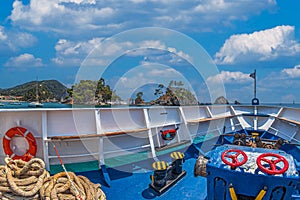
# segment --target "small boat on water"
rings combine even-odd
[[[39,93],[39,87],[38,78],[36,81],[36,101],[30,102],[28,105],[28,107],[35,108],[40,108],[44,106],[43,103],[40,102]]]
[[[46,169],[52,174],[63,171],[54,147],[58,150],[67,170],[88,176],[93,182],[102,184],[102,188],[108,199],[208,199],[232,200],[269,199],[295,200],[300,198],[300,180],[299,176],[300,166],[300,108],[252,105],[210,105],[206,106],[126,107],[92,108],[52,108],[30,109],[0,109],[0,131],[2,138],[1,162],[7,155],[12,158],[29,159],[36,157],[44,160]]]
[[[45,106],[43,104],[43,103],[38,102],[38,101],[34,102],[30,102],[28,105],[28,107],[36,108]]]

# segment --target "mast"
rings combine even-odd
[[[38,91],[38,76],[36,79],[36,101],[39,102]]]

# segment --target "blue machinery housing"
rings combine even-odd
[[[299,178],[298,174],[295,167],[293,157],[285,152],[278,150],[272,150],[272,152],[285,158],[288,162],[289,166],[287,170],[284,174],[274,175],[270,175],[262,172],[256,164],[258,157],[264,153],[270,153],[270,149],[266,149],[260,148],[254,149],[250,147],[239,146],[239,147],[231,145],[222,145],[211,152],[211,156],[207,165],[207,184],[208,188],[207,197],[208,200],[218,199],[222,200],[237,199],[277,199],[286,200],[291,199],[292,193],[296,188]],[[246,163],[233,169],[220,160],[222,153],[230,149],[238,149],[246,153],[248,159]],[[279,170],[278,168],[273,170]]]
[[[121,178],[117,181],[118,185],[110,188],[102,188],[109,194],[116,190],[111,199],[116,199],[121,198],[119,192],[122,191],[125,196],[131,194],[139,199],[184,199],[217,200],[292,200],[300,199],[299,193],[300,189],[299,178],[299,165],[295,158],[299,159],[299,148],[292,144],[283,143],[279,148],[278,144],[279,138],[264,131],[253,132],[245,130],[238,132],[224,134],[219,138],[215,148],[213,149],[204,156],[199,156],[198,148],[204,143],[193,144],[185,148],[181,149],[184,154],[184,160],[179,155],[175,160],[171,154],[180,154],[180,152],[174,152],[161,157],[159,162],[153,161],[152,166],[153,170],[144,174],[128,174],[128,179]],[[198,161],[205,160],[202,164],[201,169],[204,177],[194,177],[192,171],[196,170]],[[132,181],[133,186],[124,190],[120,190],[124,185],[128,185],[128,181]],[[118,172],[108,169],[110,176],[117,176]],[[225,163],[222,159],[223,153],[226,160],[236,166],[232,166]],[[258,158],[266,154],[267,156],[261,159],[261,169],[258,165]],[[264,145],[261,147],[257,147],[249,146],[249,142],[257,143],[254,145]],[[275,174],[269,174],[262,170],[270,170],[275,172]],[[272,155],[278,155],[280,159],[270,156]],[[239,135],[242,136],[245,132],[245,138],[235,136]],[[240,152],[243,152],[247,158],[246,160]],[[287,161],[288,166],[282,161],[282,159]],[[148,178],[149,185],[145,184]],[[136,191],[139,195],[133,195]],[[131,199],[129,196],[124,199]],[[198,158],[195,165],[195,159]],[[274,161],[269,163],[268,160]]]

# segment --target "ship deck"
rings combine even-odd
[[[15,109],[0,109],[0,131],[3,137],[10,128],[21,126],[32,132],[37,141],[38,149],[36,157],[41,158],[45,161],[46,169],[53,173],[63,171],[56,153],[52,146],[57,146],[60,155],[68,171],[76,172],[86,176],[95,183],[100,183],[108,199],[204,199],[207,195],[206,177],[194,177],[194,166],[199,153],[204,155],[215,147],[223,133],[235,133],[239,131],[250,131],[260,132],[261,137],[270,140],[281,138],[291,145],[292,149],[286,149],[297,161],[298,172],[300,167],[299,147],[300,137],[299,121],[300,109],[266,106],[225,106],[196,106],[174,107],[161,107],[107,108],[67,108]],[[182,165],[187,175],[159,197],[148,187],[151,182],[150,177],[153,173],[152,164],[157,160],[171,163],[170,153],[175,151],[184,152],[186,162]],[[161,136],[161,132],[178,129],[176,136],[173,140],[164,140]],[[16,143],[20,144],[20,149],[25,149],[25,146],[21,146],[21,141],[16,136]],[[0,157],[4,158],[6,155],[4,151],[0,149]],[[100,172],[107,170],[108,174]],[[227,140],[228,144],[234,141]]]
[[[81,174],[86,176],[95,183],[100,183],[102,186],[102,190],[106,193],[107,200],[120,199],[132,199],[136,200],[141,199],[158,199],[162,200],[167,199],[205,199],[206,195],[206,177],[195,177],[193,172],[196,159],[194,158],[188,158],[183,165],[183,169],[188,173],[184,177],[166,192],[159,196],[153,192],[154,191],[148,187],[151,182],[150,177],[153,173],[152,171],[146,169],[140,169],[133,173],[123,172],[118,170],[112,169],[107,169],[111,179],[110,187],[106,185],[104,178],[99,171],[95,171]]]

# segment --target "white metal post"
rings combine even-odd
[[[143,109],[144,116],[146,124],[146,126],[148,129],[148,136],[151,149],[152,156],[155,160],[156,159],[156,155],[154,143],[153,139],[152,130],[150,126],[149,116],[148,115],[148,111],[147,109]]]
[[[43,155],[46,169],[49,171],[50,171],[49,156],[49,147],[48,143],[49,143],[48,139],[47,124],[47,111],[43,111],[42,114],[42,135],[43,151]]]

